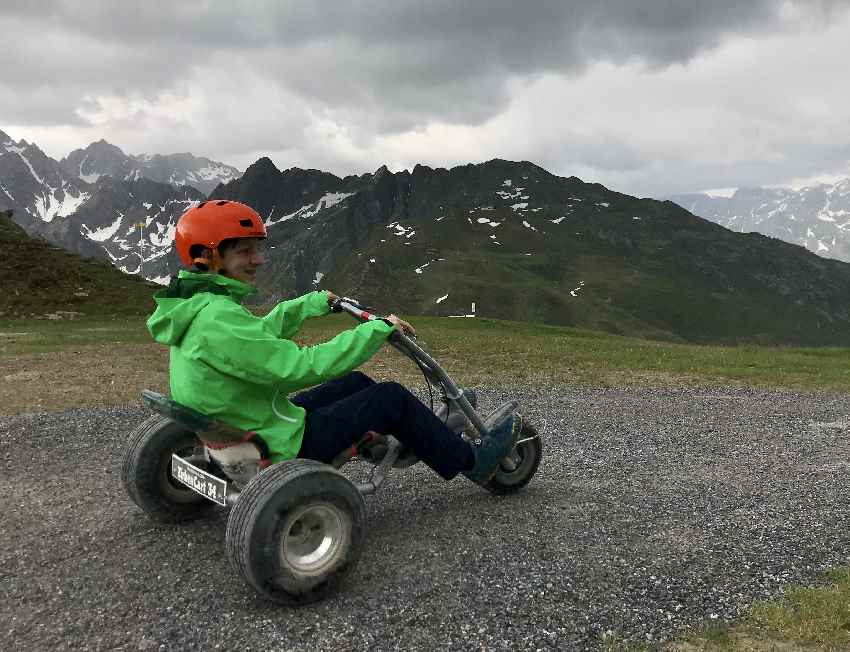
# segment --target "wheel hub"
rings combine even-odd
[[[343,550],[347,527],[347,521],[343,512],[333,505],[327,504],[315,504],[303,508],[290,519],[283,534],[281,545],[281,561],[298,572],[312,574],[321,572],[338,558]]]

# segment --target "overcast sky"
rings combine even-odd
[[[850,0],[594,0],[585,2],[518,0],[256,1],[85,1],[0,0],[3,47],[0,59],[0,130],[35,143],[55,159],[102,137],[131,154],[189,151],[243,168],[266,155],[280,168],[312,166],[340,175],[372,171],[384,163],[395,171],[420,163],[444,167],[499,158],[533,161],[554,173],[600,183],[618,191],[644,196],[754,185],[792,185],[850,177]]]

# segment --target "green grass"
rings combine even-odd
[[[750,612],[749,619],[753,627],[768,632],[774,633],[782,638],[820,646],[829,649],[850,649],[850,568],[840,568],[829,572],[830,585],[816,588],[795,587],[786,591],[784,600],[780,602],[765,602],[754,605]]]
[[[410,318],[418,329],[420,342],[450,371],[478,380],[508,374],[518,378],[540,377],[559,382],[588,385],[661,385],[674,382],[696,385],[727,385],[841,391],[850,390],[850,348],[813,348],[687,345],[625,337],[571,328],[481,319],[420,318]],[[312,322],[305,332],[310,341],[318,341],[347,326],[344,315]]]
[[[850,348],[817,348],[687,345],[618,336],[580,329],[484,319],[458,319],[427,317],[410,317],[418,330],[420,343],[441,362],[448,371],[467,382],[486,382],[489,378],[510,376],[521,379],[542,379],[570,384],[604,386],[724,385],[807,390],[850,391]],[[150,341],[144,326],[144,317],[84,318],[73,320],[0,320],[0,357],[59,350],[67,347],[108,343],[142,343]],[[303,343],[318,343],[355,324],[346,314],[308,321],[298,339]]]
[[[754,604],[739,623],[729,627],[713,624],[693,632],[683,639],[694,648],[702,650],[760,650],[779,649],[850,650],[850,566],[831,570],[827,575],[829,584],[818,587],[802,587],[796,586],[787,588],[782,599],[771,601],[764,601]]]
[[[81,346],[94,346],[102,344],[133,344],[151,342],[150,337],[144,326],[144,317],[120,317],[110,318],[85,316],[70,320],[25,319],[11,320],[0,320],[0,357],[59,351]]]

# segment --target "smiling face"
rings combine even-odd
[[[224,275],[247,284],[254,285],[257,271],[265,262],[265,240],[261,238],[238,238],[233,244],[223,247],[224,251],[220,251],[220,273]]]

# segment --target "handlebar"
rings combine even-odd
[[[332,311],[337,312],[346,312],[355,318],[362,322],[378,320],[386,320],[386,317],[372,313],[365,307],[361,305],[355,300],[347,297],[335,299],[329,303]],[[400,331],[402,330],[394,327],[394,331],[390,336],[390,340],[396,340],[416,337]]]
[[[346,312],[361,321],[370,321],[379,319],[383,319],[383,317],[371,313],[363,306],[362,306],[353,299],[346,297],[333,299],[330,303],[331,310],[335,312]]]

